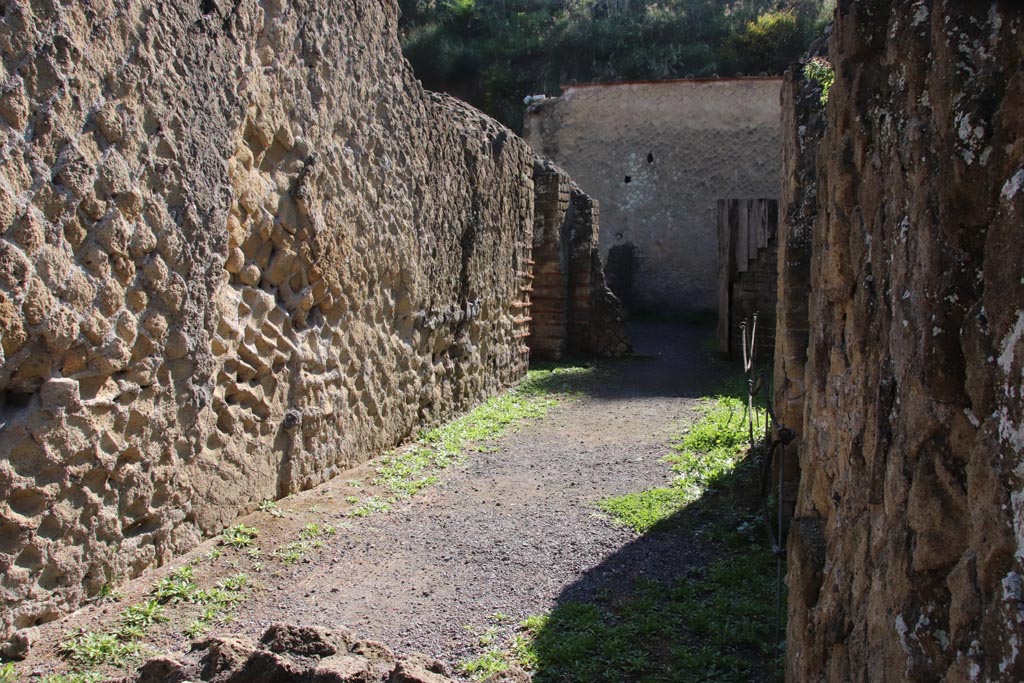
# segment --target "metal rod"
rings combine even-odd
[[[785,487],[784,481],[785,463],[785,444],[780,442],[778,463],[779,477],[777,508],[777,546],[776,550],[777,564],[776,609],[776,647],[777,653],[781,648],[782,641],[781,626],[782,602],[782,585],[783,579],[782,570],[784,542],[783,537],[783,503]]]

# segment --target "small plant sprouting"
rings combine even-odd
[[[92,601],[102,604],[107,603],[118,602],[123,599],[123,594],[115,587],[115,581],[107,581],[101,588]],[[3,683],[3,679],[0,677],[0,683]]]
[[[376,513],[384,513],[390,511],[392,504],[392,499],[387,499],[376,496],[372,496],[363,500],[359,505],[348,512],[349,516],[356,517],[364,517]]]
[[[311,548],[310,544],[304,541],[300,541],[287,544],[275,550],[273,554],[280,559],[286,565],[291,565],[297,563]]]
[[[75,672],[64,674],[50,674],[38,679],[38,683],[102,683],[105,677],[100,672],[85,671],[87,672]]]
[[[284,511],[278,506],[276,502],[270,499],[263,500],[257,509],[262,512],[266,512],[275,517],[280,518],[285,516]]]
[[[336,528],[331,525],[323,525],[314,522],[306,524],[302,531],[300,533],[300,538],[304,540],[313,540],[326,535],[328,536],[336,534]]]
[[[251,546],[259,532],[258,528],[246,526],[245,524],[239,524],[225,530],[222,534],[221,540],[221,544],[239,549]]]

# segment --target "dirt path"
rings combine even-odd
[[[494,612],[509,614],[513,623],[529,615],[549,611],[568,586],[581,598],[623,567],[601,565],[637,535],[597,517],[593,503],[605,497],[662,485],[671,478],[661,459],[667,443],[722,372],[707,356],[704,330],[649,323],[634,330],[639,358],[617,364],[593,383],[585,397],[553,410],[546,418],[500,440],[495,452],[474,454],[465,465],[447,470],[439,484],[392,513],[364,519],[301,576],[289,577],[244,606],[238,618],[254,636],[273,620],[322,625],[343,624],[401,650],[418,650],[455,663],[477,647],[477,638],[467,627],[482,632]],[[659,546],[648,544],[631,571],[656,575],[674,574],[691,561],[692,547],[681,547],[680,538],[666,537]]]
[[[709,352],[707,328],[648,323],[633,327],[637,358],[608,364],[589,381],[581,398],[561,403],[546,416],[496,441],[492,452],[476,453],[440,474],[441,481],[386,513],[345,521],[334,503],[345,498],[347,476],[368,476],[367,466],[281,504],[289,512],[283,519],[252,516],[261,529],[260,546],[269,549],[295,538],[309,510],[345,526],[318,551],[283,569],[254,575],[261,587],[236,609],[232,623],[214,627],[214,633],[239,633],[257,637],[273,622],[348,627],[364,637],[382,641],[399,652],[420,651],[454,664],[481,651],[480,636],[502,613],[495,639],[506,638],[520,619],[549,611],[566,600],[585,600],[637,577],[667,579],[684,575],[688,566],[706,562],[701,542],[676,534],[646,534],[639,543],[634,531],[613,524],[596,513],[595,503],[603,498],[667,484],[672,475],[661,459],[670,440],[693,415],[698,399],[717,388],[727,369]],[[171,571],[169,567],[125,585],[123,602],[108,607],[90,606],[67,620],[44,627],[45,644],[32,654],[36,663],[55,657],[55,645],[70,629],[103,629],[125,604],[143,599],[153,580]],[[204,578],[210,583],[233,567],[247,569],[256,563],[235,550],[214,562],[206,560],[216,541],[210,541],[174,564],[193,562],[198,574],[218,571]],[[186,647],[180,624],[173,624],[152,644],[165,651]]]

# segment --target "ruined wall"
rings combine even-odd
[[[535,204],[532,258],[533,273],[531,307],[531,327],[528,342],[532,359],[558,359],[571,352],[608,357],[624,356],[631,351],[631,343],[625,328],[626,315],[619,301],[606,286],[602,263],[598,254],[599,212],[597,202],[584,193],[565,172],[546,160],[537,159],[534,166]]]
[[[802,477],[789,551],[788,677],[795,681],[1024,681],[1024,286],[1024,71],[1024,12],[1017,3],[899,2],[892,0],[840,1],[829,51],[837,77],[827,108],[827,130],[818,153],[818,197],[810,273],[810,325],[801,457]]]
[[[263,500],[309,487],[404,438],[421,423],[448,416],[517,379],[521,373],[514,319],[521,266],[528,260],[532,227],[532,151],[508,131],[462,104],[423,92],[399,53],[396,4],[374,0],[200,0],[166,3],[123,0],[96,3],[13,0],[0,4],[0,559],[3,597],[0,632],[51,620],[119,577],[129,577],[199,542]]]
[[[601,250],[613,290],[635,309],[659,312],[711,311],[717,307],[716,204],[717,199],[778,196],[779,139],[779,79],[752,78],[581,85],[568,86],[561,97],[546,100],[526,115],[524,136],[534,148],[566,170],[587,194],[600,201],[602,216]],[[618,258],[609,258],[609,250],[619,246]]]
[[[810,324],[808,316],[813,228],[817,215],[817,157],[819,144],[825,130],[825,122],[822,85],[804,76],[806,62],[790,66],[785,74],[781,93],[782,113],[782,161],[777,263],[777,299],[772,404],[778,423],[802,435],[806,391],[804,379]],[[786,499],[787,512],[792,512],[799,479],[800,438],[785,448]],[[810,47],[808,59],[826,57],[828,37],[822,36]]]

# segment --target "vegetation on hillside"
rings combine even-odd
[[[521,127],[524,96],[541,93],[558,94],[561,84],[579,82],[665,79],[670,78],[778,74],[790,63],[797,60],[830,17],[835,0],[400,0],[402,15],[400,26],[404,51],[426,88],[456,94],[517,130]]]

